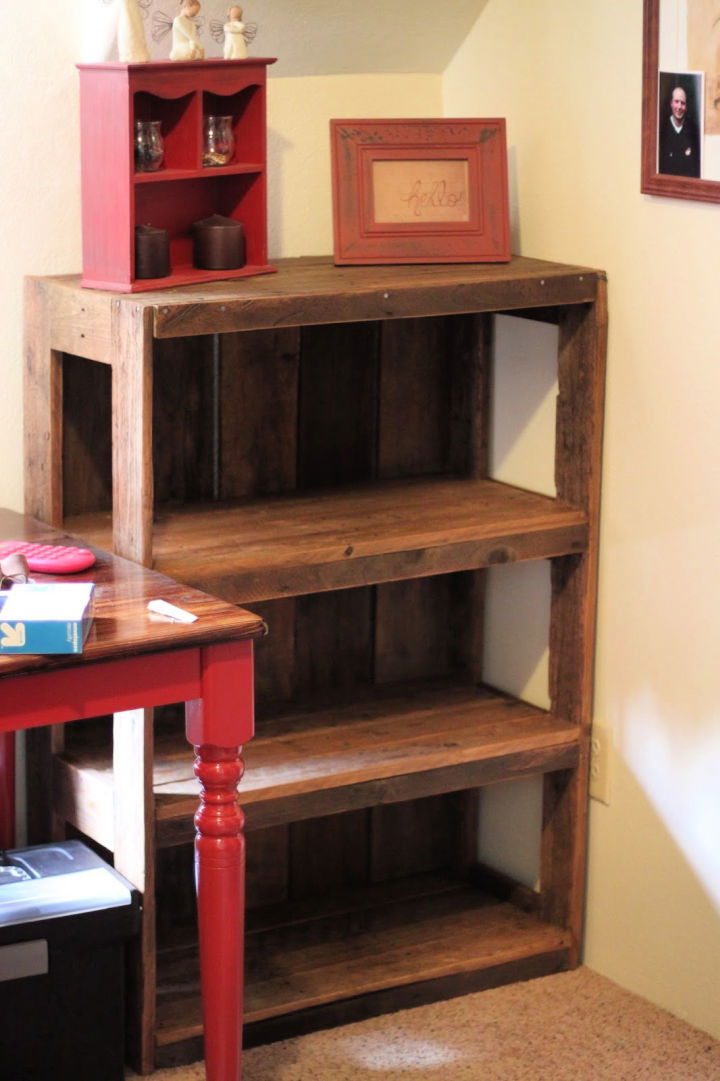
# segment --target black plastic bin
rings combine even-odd
[[[122,1081],[124,1073],[124,948],[139,926],[140,900],[137,890],[80,841],[69,841],[5,852],[0,858],[0,1081]]]

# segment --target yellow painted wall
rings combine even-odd
[[[398,74],[271,78],[268,83],[269,223],[269,249],[275,257],[331,253],[332,249],[332,223],[329,118],[412,116],[439,116],[442,108],[440,75]]]
[[[444,75],[445,114],[508,117],[515,247],[522,254],[601,267],[609,273],[610,322],[595,716],[613,731],[611,804],[592,803],[586,961],[591,967],[720,1037],[720,644],[718,548],[720,544],[720,322],[717,296],[720,207],[644,196],[639,192],[642,25],[642,4],[614,0],[491,0]]]

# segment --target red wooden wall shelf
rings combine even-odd
[[[80,91],[83,255],[83,287],[133,292],[273,272],[267,261],[266,110],[266,70],[273,58],[230,61],[214,60],[177,63],[168,61],[142,64],[80,64]],[[243,223],[245,228],[246,266],[235,270],[206,270],[193,267],[191,225],[216,213]],[[136,225],[151,225],[169,231],[170,276],[154,279],[135,278],[134,237]],[[236,144],[234,159],[227,167],[202,167],[203,116],[215,113],[231,116]],[[156,172],[137,172],[134,161],[135,120],[160,120],[165,152],[163,166]]]

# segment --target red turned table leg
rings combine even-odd
[[[201,805],[194,819],[198,831],[195,842],[202,994],[207,1081],[240,1081],[241,1067],[243,985],[244,885],[245,845],[243,830],[244,816],[237,802],[237,786],[243,771],[240,748],[220,748],[201,746],[196,748],[195,772],[201,784]]]
[[[186,703],[186,735],[196,750],[195,771],[201,786],[200,807],[196,815],[196,868],[201,976],[207,1081],[240,1081],[242,1036],[244,895],[245,844],[243,831],[244,816],[238,804],[237,787],[243,772],[241,748],[253,736],[253,657],[251,641],[210,646],[202,650],[202,697]]]

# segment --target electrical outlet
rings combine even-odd
[[[602,725],[596,723],[592,725],[590,748],[590,769],[589,796],[609,806],[610,802],[610,761],[612,741],[610,731]]]

